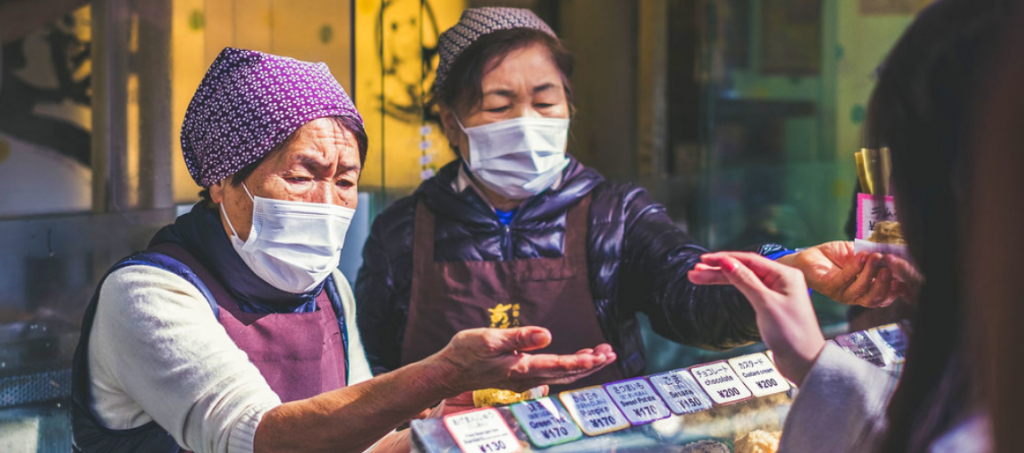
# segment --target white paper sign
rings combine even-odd
[[[778,371],[771,360],[762,352],[729,359],[729,364],[755,396],[760,397],[787,391],[790,389],[788,382]]]
[[[559,398],[567,410],[587,436],[594,436],[620,430],[631,426],[626,418],[616,406],[603,388],[598,385],[577,390],[560,393]]]
[[[509,408],[534,445],[539,448],[544,448],[555,445],[576,440],[582,437],[582,433],[558,401],[549,397],[545,397],[540,399],[516,403]]]
[[[879,367],[886,368],[889,363],[879,347],[874,342],[865,332],[861,331],[839,336],[835,338],[835,342],[842,348],[867,361]]]
[[[712,407],[712,402],[688,370],[676,370],[647,377],[658,392],[674,413],[681,415],[707,410]]]
[[[607,384],[604,386],[609,395],[633,426],[649,423],[669,417],[671,414],[668,408],[648,382],[641,377]]]
[[[705,365],[693,367],[690,370],[701,386],[714,402],[721,405],[748,399],[753,395],[741,381],[728,363],[723,361]]]
[[[889,362],[894,363],[903,363],[905,358],[907,339],[902,330],[895,324],[891,324],[868,330],[867,334],[882,350]]]
[[[486,408],[454,414],[444,417],[444,424],[460,448],[465,453],[517,453],[523,450],[518,440],[496,409],[492,408]]]

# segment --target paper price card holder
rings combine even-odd
[[[704,365],[692,367],[690,371],[704,390],[711,398],[714,403],[721,405],[733,403],[751,398],[752,393],[742,382],[727,362],[722,361]]]
[[[532,444],[538,448],[544,448],[580,439],[583,435],[579,428],[572,420],[569,415],[558,401],[548,396],[540,399],[516,403],[510,407],[510,411],[519,423],[521,429],[526,432]]]
[[[631,424],[635,426],[646,424],[669,417],[671,413],[669,409],[658,395],[651,384],[641,377],[603,385],[606,391]]]
[[[897,324],[890,324],[869,330],[865,332],[879,347],[888,360],[892,363],[899,364],[905,362],[905,353],[907,345],[907,338]]]
[[[672,411],[678,415],[688,414],[711,409],[712,401],[702,389],[693,376],[688,370],[683,369],[649,376],[650,381]]]
[[[861,331],[838,336],[834,340],[840,347],[852,353],[858,357],[871,363],[881,368],[885,368],[892,364],[887,361],[881,349],[875,343],[864,331]]]
[[[755,396],[762,397],[790,390],[788,382],[778,371],[771,360],[762,352],[733,358],[728,360],[729,364]]]
[[[593,386],[577,390],[561,392],[559,398],[572,417],[587,436],[595,436],[621,430],[631,426],[627,420],[604,389],[600,386]]]
[[[518,453],[522,451],[522,447],[504,419],[495,408],[485,408],[458,413],[444,417],[444,425],[463,453]]]

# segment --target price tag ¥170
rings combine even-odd
[[[624,429],[631,425],[601,386],[594,386],[572,391],[566,391],[559,394],[560,400],[584,433],[590,436],[594,436]]]
[[[693,367],[690,370],[701,386],[716,404],[721,405],[741,401],[752,397],[752,393],[740,380],[728,363],[722,361],[705,365]]]
[[[770,359],[762,352],[729,359],[729,363],[740,377],[743,382],[752,392],[755,396],[760,397],[788,391],[790,387],[787,380],[779,373]]]
[[[444,417],[445,426],[460,448],[465,453],[520,453],[522,448],[518,440],[497,410],[493,408],[485,408],[455,414]]]
[[[669,417],[671,414],[668,408],[657,394],[651,385],[643,377],[606,384],[604,386],[609,395],[619,408],[625,415],[629,422],[635,426],[649,423]]]
[[[576,440],[582,437],[582,433],[579,428],[571,419],[558,401],[549,397],[545,397],[535,400],[526,401],[512,405],[510,409],[522,428],[527,434],[534,446],[538,448],[543,448]]]
[[[648,376],[651,382],[673,412],[679,415],[688,414],[711,409],[712,402],[701,388],[689,371],[684,369]]]

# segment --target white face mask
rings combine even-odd
[[[243,242],[238,236],[221,204],[221,209],[233,234],[230,239],[235,250],[253,272],[271,285],[283,291],[296,294],[308,292],[323,282],[338,265],[347,231],[355,213],[354,209],[323,203],[297,202],[254,197],[243,183],[246,192],[254,202],[252,226],[247,240]]]
[[[570,161],[565,153],[569,127],[569,119],[555,118],[533,118],[522,117],[464,129],[457,117],[458,126],[468,135],[470,157],[469,168],[473,175],[490,189],[509,199],[524,199],[535,195],[551,187]]]

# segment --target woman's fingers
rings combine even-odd
[[[870,255],[867,260],[863,269],[855,280],[842,291],[843,296],[841,300],[858,305],[868,306],[866,297],[872,287],[872,283],[878,275],[881,269],[880,262],[882,255],[876,253]]]

